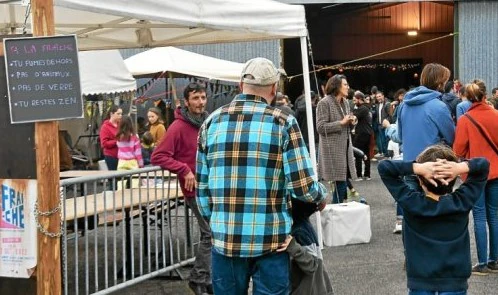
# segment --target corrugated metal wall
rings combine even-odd
[[[486,1],[484,2],[458,2],[458,27],[459,32],[458,43],[458,65],[460,79],[466,83],[476,78],[484,79],[490,94],[492,88],[498,87],[498,2],[494,1]]]
[[[279,40],[270,40],[268,41],[240,42],[236,43],[206,44],[208,45],[196,45],[178,46],[178,48],[205,55],[221,59],[237,62],[244,62],[255,57],[264,57],[269,59],[278,65],[280,60],[279,53]],[[147,49],[122,49],[120,51],[124,59],[143,51]]]

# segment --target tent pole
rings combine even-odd
[[[171,88],[174,100],[174,108],[178,107],[180,104],[180,102],[177,96],[176,89],[176,87],[174,79],[172,72],[168,72],[169,77],[170,81]]]
[[[309,67],[308,56],[307,43],[306,36],[301,36],[300,39],[303,72],[304,88],[305,99],[306,105],[306,114],[308,133],[309,149],[312,165],[315,172],[315,177],[318,178],[317,173],[316,151],[315,146],[314,130],[314,126],[313,122],[315,118],[313,118],[312,111],[312,105],[310,92],[311,92],[309,73]],[[320,247],[322,248],[322,236],[321,217],[320,212],[316,212],[316,225],[317,235]]]

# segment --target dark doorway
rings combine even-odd
[[[333,74],[344,74],[348,80],[350,87],[355,90],[359,90],[365,93],[369,93],[371,86],[375,85],[387,95],[392,96],[388,93],[393,93],[400,88],[408,89],[419,85],[419,77],[423,63],[422,59],[405,59],[401,60],[365,60],[360,63],[348,64],[341,67],[330,70],[322,70],[317,73],[320,81],[324,82]],[[327,66],[340,64],[340,61],[317,61],[316,65]]]
[[[368,86],[377,85],[387,93],[402,87],[416,86],[419,82],[421,68],[427,63],[435,62],[444,65],[453,70],[453,54],[454,6],[452,2],[427,1],[423,2],[356,3],[326,4],[305,4],[306,16],[315,65],[329,66],[357,60],[358,62],[345,64],[342,71],[347,77],[352,88],[364,91]],[[286,90],[289,97],[294,98],[301,94],[303,87],[299,40],[295,39],[286,39],[283,46],[284,56],[283,60],[285,69],[292,78],[286,85]],[[326,81],[327,69],[317,73],[319,81]],[[314,75],[310,75],[312,90],[317,88],[314,82]],[[335,74],[340,72],[340,67],[332,69],[331,73]],[[420,67],[412,65],[420,63]],[[320,68],[314,68],[309,70],[316,70]]]

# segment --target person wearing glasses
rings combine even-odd
[[[200,214],[195,197],[196,182],[195,178],[196,168],[197,135],[200,127],[207,116],[205,109],[207,100],[205,86],[197,83],[191,83],[184,89],[184,105],[179,107],[175,111],[175,119],[166,131],[166,135],[155,149],[151,157],[151,163],[178,175],[182,192],[185,198],[185,202],[192,211],[197,220],[201,236],[194,266],[190,273],[188,286],[196,295],[209,294],[213,294],[211,282],[211,234],[209,226],[206,221]]]
[[[306,146],[295,118],[279,109],[271,106],[277,92],[280,73],[270,60],[263,58],[255,58],[248,61],[243,68],[239,85],[242,93],[236,96],[231,103],[216,110],[206,119],[199,132],[196,175],[198,183],[197,198],[200,211],[204,218],[209,221],[213,237],[212,256],[213,293],[226,295],[247,294],[250,278],[253,283],[253,294],[289,294],[290,288],[289,275],[290,259],[286,250],[292,240],[290,235],[292,222],[290,211],[290,198],[296,198],[309,203],[321,204],[326,195],[326,188],[317,181]]]

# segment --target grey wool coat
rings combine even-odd
[[[350,130],[352,125],[341,125],[340,122],[346,115],[351,113],[349,105],[345,98],[340,104],[334,96],[328,95],[318,102],[316,113],[316,119],[317,131],[319,135],[319,141],[318,174],[320,178],[329,181],[345,181],[347,177],[347,168],[349,167],[350,174],[353,179],[357,178]]]

